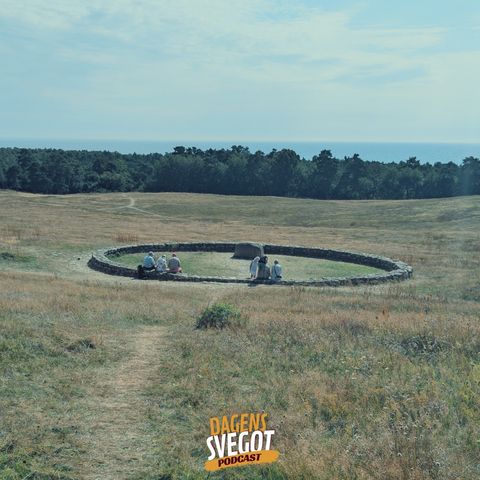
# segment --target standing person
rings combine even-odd
[[[268,260],[268,256],[264,256],[260,258],[258,265],[257,279],[264,280],[268,280],[270,277],[270,269],[268,265],[267,266]]]
[[[161,273],[165,273],[167,270],[167,264],[166,257],[165,255],[161,255],[157,262],[157,272]]]
[[[171,273],[182,273],[182,270],[180,261],[176,254],[177,253],[172,253],[172,257],[169,259],[168,264],[168,272]]]
[[[249,269],[250,271],[250,279],[255,279],[257,275],[257,271],[258,265],[260,258],[261,257],[257,256],[251,261]]]
[[[282,267],[278,260],[275,260],[272,268],[271,277],[272,281],[277,282],[282,280]]]

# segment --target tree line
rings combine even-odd
[[[310,160],[303,159],[291,149],[273,150],[267,154],[261,151],[253,153],[246,147],[235,145],[228,149],[202,149],[179,146],[164,154],[121,154],[117,152],[76,150],[8,148],[0,148],[0,188],[47,194],[70,194],[74,193],[139,191],[154,192],[187,192],[244,195],[265,195],[327,199],[406,199],[444,197],[480,194],[480,159],[473,157],[465,158],[461,164],[436,162],[421,164],[414,156],[398,163],[386,163],[362,160],[358,154],[340,159],[334,157],[330,150],[324,150]]]

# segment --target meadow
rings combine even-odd
[[[325,277],[337,277],[383,273],[384,271],[376,268],[349,263],[284,255],[270,255],[269,265],[273,265],[273,259],[278,260],[282,266],[285,279],[304,280],[313,280]],[[190,275],[209,276],[217,276],[248,279],[250,260],[233,258],[232,253],[206,252],[182,252],[177,254],[181,261],[183,272]],[[134,268],[141,264],[145,254],[125,254],[115,257],[115,262]],[[161,255],[166,253],[166,259],[170,258],[171,252],[153,252],[156,259]]]
[[[107,194],[46,196],[0,190],[0,479],[141,479],[150,480],[219,478],[250,479],[475,479],[480,477],[480,323],[480,197],[398,201],[321,201],[266,197],[245,197],[185,194]],[[201,241],[245,241],[327,247],[374,253],[407,262],[414,267],[414,278],[406,282],[374,286],[326,288],[160,283],[106,276],[88,269],[86,263],[93,249],[133,243]],[[280,451],[280,460],[272,465],[244,467],[207,475],[203,470],[210,417],[266,410],[270,427],[275,429],[274,447]],[[198,314],[217,301],[237,306],[247,320],[243,327],[214,331],[193,329]]]

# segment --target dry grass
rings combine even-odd
[[[271,467],[230,470],[227,478],[413,479],[478,478],[480,352],[478,314],[480,266],[479,197],[403,202],[328,202],[171,194],[43,196],[0,191],[0,252],[12,254],[0,258],[0,369],[0,479],[53,478],[201,478],[209,416],[266,409],[276,430],[275,447],[281,451],[281,461]],[[407,261],[415,267],[415,279],[400,284],[371,287],[328,289],[156,284],[103,276],[84,267],[91,249],[128,242],[135,237],[140,242],[215,240],[244,240],[324,246],[377,253]],[[235,304],[249,319],[245,329],[206,332],[193,329],[195,318],[204,307],[217,301]],[[88,338],[97,348],[69,348]]]
[[[108,370],[99,384],[85,400],[82,409],[85,413],[82,424],[86,426],[79,434],[79,442],[90,447],[87,451],[88,463],[82,455],[76,458],[77,473],[82,478],[94,480],[98,478],[115,480],[121,478],[137,464],[148,463],[156,460],[146,446],[153,444],[154,438],[148,419],[148,402],[143,393],[146,385],[156,383],[157,371],[161,369],[159,352],[163,349],[163,337],[165,328],[160,326],[148,326],[132,334],[132,338],[127,338],[132,353],[116,367],[114,376]]]

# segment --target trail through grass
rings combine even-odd
[[[163,368],[160,352],[165,348],[165,327],[151,326],[136,330],[129,339],[128,351],[113,373],[108,370],[96,379],[95,394],[85,399],[87,412],[91,414],[84,419],[86,427],[82,440],[88,448],[78,466],[80,477],[87,479],[118,480],[131,478],[132,473],[137,472],[150,463],[155,462],[154,449],[155,440],[148,422],[148,400],[144,393],[152,384],[161,385],[163,379],[158,377]]]

